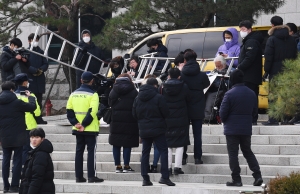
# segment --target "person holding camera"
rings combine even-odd
[[[20,73],[27,73],[28,71],[29,66],[28,59],[28,53],[24,52],[25,50],[19,48],[22,47],[22,43],[20,39],[18,38],[13,38],[10,42],[9,46],[5,46],[3,49],[3,53],[1,54],[0,61],[1,74],[2,82],[8,81],[12,80],[15,76],[16,75]]]
[[[26,143],[27,138],[26,131],[25,112],[32,112],[37,108],[35,99],[28,90],[25,90],[25,95],[28,99],[28,103],[18,99],[14,92],[15,88],[15,83],[10,81],[6,81],[1,85],[2,89],[2,93],[0,95],[0,111],[0,120],[0,124],[1,128],[0,133],[0,141],[2,144],[3,150],[2,173],[4,188],[3,193],[11,192],[10,193],[18,192],[19,188],[19,184],[22,166],[22,153],[23,147]],[[13,167],[11,183],[9,183],[10,165],[11,157],[14,151],[13,158]]]
[[[78,46],[83,50],[79,50],[78,53],[77,57],[75,61],[75,66],[83,70],[85,69],[88,61],[89,55],[86,53],[89,53],[100,59],[104,58],[103,57],[102,54],[102,50],[93,43],[91,33],[89,30],[86,29],[82,31],[81,36],[81,40]],[[99,73],[101,66],[101,61],[98,60],[93,57],[92,57],[87,70],[88,71],[94,74],[95,74]],[[81,85],[81,76],[83,72],[84,71],[76,70],[76,86],[78,89]]]

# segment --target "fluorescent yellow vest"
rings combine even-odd
[[[80,124],[81,124],[90,108],[92,109],[91,113],[93,120],[90,125],[86,126],[84,131],[87,132],[99,132],[99,122],[96,114],[97,114],[98,109],[99,105],[99,97],[97,93],[93,93],[82,91],[74,91],[70,96],[68,100],[66,109],[70,109],[74,111],[76,118]],[[73,127],[73,130],[78,130],[77,128]]]
[[[31,96],[35,97],[36,105],[37,108],[35,109],[34,114],[34,115],[30,112],[26,112],[25,114],[25,118],[27,129],[25,130],[31,130],[37,128],[37,124],[35,119],[34,116],[35,115],[37,117],[41,115],[41,111],[36,98],[34,94],[31,94]],[[28,97],[21,95],[16,93],[17,98],[27,103],[29,102]]]

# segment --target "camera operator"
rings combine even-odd
[[[22,43],[20,39],[16,38],[13,38],[10,42],[9,46],[5,46],[3,49],[3,53],[1,54],[0,63],[1,72],[2,82],[12,80],[15,76],[16,75],[22,73],[27,73],[28,71],[29,66],[28,59],[29,54],[25,52],[25,50],[18,48],[22,47]]]

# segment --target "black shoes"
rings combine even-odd
[[[76,183],[80,183],[88,181],[83,177],[81,178],[76,178]]]
[[[240,187],[244,185],[240,182],[232,181],[231,182],[227,182],[226,185],[227,186],[233,186]]]
[[[151,167],[150,172],[153,173],[157,173],[158,171],[157,170],[157,166],[155,166],[151,165]]]
[[[9,187],[4,187],[3,192],[4,193],[8,193],[9,191]]]
[[[149,180],[143,180],[143,182],[142,186],[152,186],[154,184]]]
[[[183,158],[182,161],[182,165],[186,165],[187,163],[187,158]]]
[[[278,126],[279,124],[279,122],[275,121],[270,122],[272,121],[268,121],[266,122],[262,122],[262,125],[267,126]]]
[[[39,124],[47,124],[48,122],[43,120],[43,119],[40,115],[39,117],[35,117],[35,119],[38,125]]]
[[[263,182],[263,179],[262,178],[258,178],[257,180],[256,178],[253,184],[253,186],[261,186]]]
[[[131,172],[135,172],[134,171],[130,166],[124,166],[123,173]]]
[[[181,168],[176,168],[175,166],[174,171],[174,175],[183,174],[184,174],[184,173]]]
[[[175,183],[174,183],[169,179],[160,178],[159,183],[161,184],[165,184],[169,186],[175,186]]]
[[[19,193],[19,187],[15,186],[11,186],[8,191],[8,193]]]
[[[203,161],[200,159],[195,159],[195,164],[203,164]]]
[[[119,173],[123,173],[123,171],[122,166],[119,167],[118,165],[116,168],[116,171],[114,172]]]
[[[99,183],[104,181],[105,180],[97,177],[90,177],[92,178],[88,178],[88,182],[91,183]]]
[[[168,169],[169,173],[169,176],[172,176],[173,175],[172,170],[172,168],[170,168]]]

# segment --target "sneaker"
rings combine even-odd
[[[261,186],[263,182],[263,179],[262,178],[258,178],[257,180],[256,178],[253,184],[253,186]]]
[[[227,186],[233,186],[240,187],[244,185],[240,182],[237,182],[232,180],[231,182],[227,182],[226,185]]]
[[[169,186],[175,186],[175,183],[174,183],[169,179],[160,178],[159,183],[161,184],[165,184]]]
[[[76,183],[80,183],[88,181],[85,179],[87,178],[81,177],[83,178],[76,178]]]
[[[175,166],[174,171],[174,175],[183,174],[184,174],[184,173],[181,168],[176,168]]]
[[[122,166],[118,167],[117,165],[116,170],[115,172],[118,173],[123,173],[123,171]]]
[[[19,193],[19,187],[15,186],[11,186],[8,191],[8,193]]]
[[[124,168],[123,173],[132,172],[134,172],[134,170],[129,166],[124,166]]]
[[[88,183],[96,183],[99,182],[97,183],[102,182],[105,180],[97,177],[90,177],[92,178],[88,178]]]

